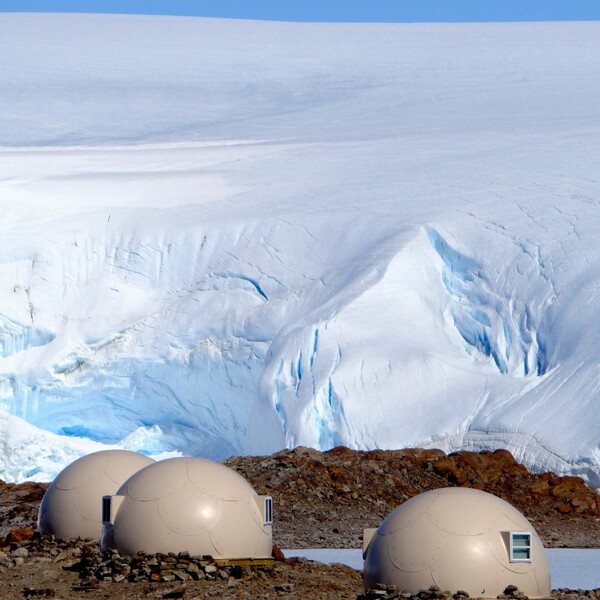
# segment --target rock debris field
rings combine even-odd
[[[277,547],[310,548],[360,548],[362,529],[376,526],[399,504],[422,491],[449,486],[475,487],[495,494],[507,500],[527,516],[548,547],[600,547],[600,506],[596,493],[579,478],[530,473],[506,451],[480,453],[462,452],[447,455],[437,450],[355,451],[340,447],[327,452],[299,448],[261,457],[235,457],[225,462],[248,479],[259,494],[271,494],[276,512],[273,530],[275,546],[274,560],[252,565],[215,562],[209,557],[196,557],[185,554],[120,556],[116,551],[102,552],[94,540],[57,540],[34,532],[38,508],[47,483],[0,484],[0,574],[0,598],[87,598],[91,599],[188,598],[256,599],[264,598],[382,600],[404,597],[400,590],[381,585],[364,593],[360,572],[340,564],[327,565],[299,558],[285,559]],[[600,590],[553,590],[553,599],[600,598]],[[434,587],[420,592],[414,599],[465,598],[459,590],[441,590]],[[509,585],[503,597],[525,600],[519,590]]]

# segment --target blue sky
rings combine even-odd
[[[0,0],[0,12],[95,12],[202,16],[256,19],[302,21],[369,21],[398,22],[433,21],[511,21],[564,20],[600,20],[600,0],[105,0]]]

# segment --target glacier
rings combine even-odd
[[[358,24],[291,23],[148,16],[2,13],[0,19],[3,56],[0,73],[0,477],[6,481],[49,480],[74,458],[98,448],[127,448],[158,457],[188,454],[220,459],[234,454],[267,453],[301,444],[324,450],[340,444],[362,449],[420,446],[450,450],[507,448],[529,468],[578,475],[600,488],[600,364],[595,354],[600,336],[600,23]]]

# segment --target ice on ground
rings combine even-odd
[[[594,549],[546,549],[550,567],[553,589],[566,588],[575,590],[580,589],[592,590],[600,587],[600,550]],[[356,549],[284,549],[284,553],[287,558],[298,557],[304,557],[310,560],[326,563],[340,563],[361,571],[363,567],[362,550]]]

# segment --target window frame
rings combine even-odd
[[[264,525],[272,525],[273,521],[273,504],[271,496],[264,496],[263,515],[263,519]]]
[[[511,563],[532,563],[532,532],[528,531],[510,531],[510,538],[509,559]],[[521,537],[526,535],[528,543],[525,545],[521,544],[517,545],[514,542],[516,537]],[[527,550],[528,557],[524,558],[520,557],[515,557],[515,550]]]

